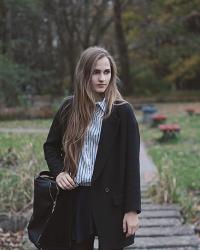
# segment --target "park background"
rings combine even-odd
[[[187,1],[183,0],[117,0],[113,1],[103,0],[96,1],[86,0],[81,1],[55,0],[0,0],[0,153],[0,214],[19,217],[13,227],[20,228],[20,234],[5,233],[1,232],[2,237],[1,244],[20,244],[20,238],[23,233],[22,227],[27,222],[19,216],[29,217],[32,204],[33,178],[40,170],[47,169],[42,147],[54,115],[64,97],[73,93],[73,76],[76,63],[81,52],[89,46],[96,45],[105,47],[114,57],[118,65],[120,81],[118,86],[124,97],[132,103],[140,125],[141,137],[144,141],[158,169],[159,180],[150,191],[157,202],[180,203],[184,220],[193,224],[199,233],[200,195],[200,134],[199,129],[200,121],[200,4],[198,0]],[[167,116],[167,122],[178,124],[181,129],[179,134],[171,140],[163,141],[161,132],[157,127],[142,123],[142,107],[150,104],[154,104],[158,112]],[[187,109],[192,109],[193,115]]]

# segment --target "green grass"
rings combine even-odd
[[[52,119],[35,119],[33,120],[20,120],[4,121],[0,121],[0,128],[46,128],[48,129],[52,121]]]
[[[0,133],[0,203],[1,205],[0,212],[5,212],[12,211],[16,212],[22,209],[27,206],[27,204],[31,202],[33,191],[33,179],[36,174],[43,169],[48,169],[43,155],[43,144],[46,138],[46,134],[28,134]]]
[[[200,184],[200,128],[200,116],[189,116],[183,113],[175,116],[171,115],[166,123],[178,123],[181,127],[181,132],[177,139],[166,142],[160,142],[159,139],[162,135],[158,128],[153,128],[147,125],[141,125],[140,128],[141,135],[147,146],[149,154],[151,155],[158,169],[160,178],[158,185],[156,188],[156,196],[159,201],[179,202],[183,208],[186,218],[190,218],[197,216],[198,211],[197,207],[198,207]]]
[[[0,148],[1,146],[0,152],[1,154],[6,152],[9,148],[12,148],[18,154],[22,154],[22,155],[27,152],[27,150],[31,149],[32,152],[37,155],[41,153],[42,148],[42,144],[47,134],[46,133],[42,134],[32,133],[33,134],[19,133],[14,133],[10,132],[6,133],[1,132],[0,135]]]

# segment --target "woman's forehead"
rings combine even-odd
[[[111,65],[110,67],[110,62],[108,58],[106,57],[104,57],[100,59],[96,62],[95,67],[95,69],[106,69],[104,68],[109,69],[110,69]]]

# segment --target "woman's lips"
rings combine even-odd
[[[99,84],[96,86],[101,87],[103,87],[107,85],[105,84]]]

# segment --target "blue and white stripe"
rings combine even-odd
[[[106,104],[105,97],[102,101],[98,102],[96,102],[96,108],[94,112],[90,123],[86,131],[86,133],[80,157],[77,173],[74,180],[77,186],[90,186],[94,168],[94,165],[96,157],[99,141],[100,137],[103,118],[103,116],[106,110]]]

